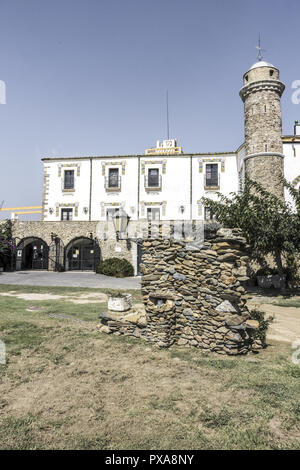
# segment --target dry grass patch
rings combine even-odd
[[[299,409],[299,367],[292,364],[288,345],[276,343],[259,355],[235,358],[223,357],[212,354],[206,355],[194,349],[174,348],[167,350],[157,350],[142,340],[101,334],[96,329],[101,304],[76,305],[60,300],[35,302],[45,310],[25,311],[32,301],[11,297],[1,297],[0,302],[0,338],[7,343],[8,363],[0,368],[0,449],[182,449],[263,449],[300,448]],[[49,317],[50,312],[83,319],[80,323],[65,318]],[[60,295],[68,295],[61,290]]]

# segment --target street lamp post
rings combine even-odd
[[[113,220],[114,227],[116,234],[116,241],[120,241],[126,233],[130,217],[125,211],[123,208],[119,208],[112,217],[112,222]]]

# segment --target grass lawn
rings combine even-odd
[[[0,293],[61,295],[65,297],[48,300],[26,300],[13,296],[0,296],[0,339],[6,343],[7,363],[0,366],[0,449],[223,449],[300,449],[300,366],[292,364],[290,345],[274,343],[259,354],[232,358],[202,353],[196,349],[172,348],[168,350],[157,350],[144,341],[126,337],[110,336],[97,332],[98,314],[106,308],[106,303],[92,303],[100,293],[107,293],[107,289],[11,286],[0,286]],[[86,304],[75,304],[70,301],[79,296],[88,300]],[[132,291],[135,302],[141,302],[139,291]]]

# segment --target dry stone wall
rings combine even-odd
[[[200,250],[186,242],[172,239],[153,239],[143,241],[142,272],[142,293],[146,313],[128,318],[117,319],[108,312],[101,320],[103,332],[130,335],[144,338],[162,348],[173,345],[197,347],[203,350],[232,355],[243,354],[262,347],[260,340],[253,340],[253,334],[259,323],[251,319],[246,303],[247,297],[243,284],[248,280],[247,273],[248,258],[246,241],[237,230],[220,229],[217,233],[211,234]]]
[[[242,354],[261,345],[252,340],[251,334],[258,325],[255,321],[251,320],[246,304],[247,295],[242,283],[248,280],[247,273],[248,258],[246,252],[247,246],[239,231],[221,229],[210,239],[206,239],[201,250],[189,250],[185,241],[160,240],[144,241],[142,290],[147,316],[147,338],[162,347],[167,347],[172,344],[189,345],[224,354]]]

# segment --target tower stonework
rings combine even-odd
[[[280,99],[285,87],[285,86],[279,79],[279,70],[271,64],[263,61],[259,61],[251,67],[249,71],[244,74],[243,79],[244,86],[240,91],[240,95],[244,103],[245,145],[245,175],[261,184],[264,188],[283,199],[283,186],[279,181],[279,176],[283,176],[284,169],[283,164],[282,124]]]

